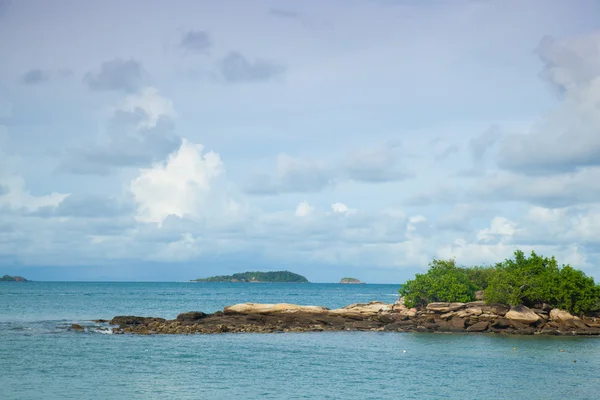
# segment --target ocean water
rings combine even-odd
[[[0,399],[86,399],[101,398],[130,399],[488,399],[600,399],[600,338],[564,337],[511,337],[483,334],[476,335],[369,332],[336,332],[269,334],[163,335],[142,336],[105,334],[91,319],[109,319],[116,315],[139,315],[172,318],[184,311],[213,312],[231,304],[243,302],[284,302],[334,307],[373,300],[392,302],[397,298],[397,285],[275,284],[160,283],[2,283],[0,287]],[[67,329],[73,322],[87,326],[86,333],[76,333]]]

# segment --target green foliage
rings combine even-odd
[[[490,267],[475,267],[469,268],[457,267],[454,260],[433,260],[427,273],[416,275],[415,279],[407,281],[399,291],[405,299],[405,304],[410,307],[419,306],[432,302],[466,302],[475,300],[475,291],[485,290],[485,298],[488,303],[498,303],[512,306],[521,305],[532,307],[543,303],[578,314],[582,314],[600,309],[600,286],[595,284],[594,279],[568,265],[559,266],[556,259],[539,256],[534,252],[528,257],[521,251],[516,251],[513,259],[509,259]]]
[[[14,281],[23,282],[27,282],[28,280],[22,277],[18,276],[13,276],[5,275],[1,277],[0,276],[0,281]]]
[[[438,260],[434,259],[430,264],[428,272],[424,274],[416,274],[415,280],[410,280],[405,283],[399,291],[404,298],[405,304],[409,307],[421,306],[433,302],[467,302],[475,299],[475,292],[479,289],[471,280],[466,269],[457,267],[454,260]]]
[[[253,272],[236,273],[232,275],[212,276],[214,277],[196,279],[195,281],[202,282],[273,282],[296,283],[308,283],[308,280],[303,276],[287,271],[282,271],[262,272],[257,271]]]
[[[496,272],[490,281],[489,285],[485,292],[486,300],[513,306],[521,304],[531,307],[537,304],[543,303],[578,314],[584,313],[598,309],[600,305],[600,287],[594,283],[593,278],[587,276],[582,271],[574,269],[568,265],[560,267],[554,257],[550,258],[539,256],[534,252],[527,258],[522,251],[515,251],[515,260],[507,260],[496,265]]]

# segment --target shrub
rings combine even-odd
[[[416,274],[415,279],[407,281],[400,291],[401,296],[404,296],[404,302],[409,307],[413,307],[427,304],[431,302],[467,302],[475,299],[475,292],[479,289],[470,279],[466,269],[457,267],[454,260],[438,260],[434,259],[429,265],[429,270],[424,274]]]
[[[600,286],[596,285],[593,278],[586,276],[583,272],[568,265],[559,266],[556,259],[539,256],[534,252],[528,257],[521,251],[516,251],[513,259],[508,259],[491,267],[479,267],[465,268],[456,266],[455,260],[434,260],[429,264],[430,268],[425,274],[417,274],[413,280],[409,280],[399,291],[404,298],[406,306],[412,307],[425,305],[431,302],[463,302],[474,301],[476,290],[485,290],[485,298],[488,303],[498,303],[511,306],[522,305],[533,307],[538,304],[545,303],[557,308],[564,309],[576,314],[582,314],[600,309]]]

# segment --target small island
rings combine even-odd
[[[364,284],[364,282],[362,282],[358,279],[350,277],[346,277],[341,279],[340,284]]]
[[[287,271],[276,271],[264,272],[256,271],[252,272],[236,273],[232,275],[224,275],[205,278],[199,278],[191,281],[198,282],[234,282],[267,283],[310,283],[304,276]]]
[[[246,303],[232,305],[211,314],[195,311],[180,313],[174,321],[162,318],[135,316],[115,316],[111,321],[97,320],[114,326],[111,332],[119,334],[189,334],[352,331],[417,332],[530,335],[600,336],[600,286],[582,272],[567,265],[559,266],[555,258],[542,257],[533,252],[528,258],[522,251],[515,251],[514,258],[489,266],[461,267],[453,260],[432,260],[427,272],[418,274],[399,289],[400,298],[393,304],[376,301],[332,309],[321,306],[280,303],[272,304]],[[251,272],[197,280],[207,282],[271,282],[306,281],[305,277],[286,271],[273,272]],[[72,326],[73,330],[81,330],[79,326]]]
[[[16,276],[4,275],[4,276],[0,278],[0,281],[20,282],[29,282],[29,280],[25,279],[26,278],[20,276]]]

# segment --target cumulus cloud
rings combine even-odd
[[[218,154],[211,151],[203,154],[204,149],[202,145],[192,143],[184,139],[181,144],[180,148],[169,156],[166,162],[154,164],[152,168],[140,170],[139,176],[130,182],[129,188],[137,205],[137,219],[142,222],[154,223],[161,225],[167,217],[172,216],[206,219],[235,215],[239,210],[239,204],[227,197],[218,181],[224,174],[224,166]]]
[[[314,207],[313,207],[306,201],[301,201],[303,202],[299,203],[296,209],[295,214],[297,217],[304,217],[309,215],[314,211]]]
[[[14,211],[29,212],[33,212],[42,208],[47,207],[53,208],[58,206],[64,200],[68,198],[69,194],[53,192],[49,194],[36,196],[31,194],[26,185],[25,179],[15,171],[14,162],[14,158],[4,155],[0,149],[0,210],[5,209]]]
[[[271,80],[283,74],[287,68],[277,63],[262,59],[250,60],[242,54],[233,50],[227,54],[219,61],[218,66],[219,71],[224,81],[228,83],[238,83],[263,82]]]
[[[351,215],[356,213],[356,209],[350,209],[347,205],[343,203],[337,202],[338,203],[333,203],[331,206],[332,211],[335,213],[342,214]]]
[[[498,240],[502,242],[511,238],[516,234],[517,230],[517,224],[503,217],[495,217],[492,221],[490,227],[480,230],[477,235],[477,239],[480,241],[487,242]]]
[[[103,62],[100,67],[99,71],[92,71],[87,73],[84,77],[84,81],[91,90],[96,91],[120,91],[131,92],[137,89],[141,80],[142,70],[141,64],[137,61],[132,59],[126,60],[117,58],[112,60]]]
[[[111,173],[114,168],[138,166],[145,166],[162,159],[179,147],[181,140],[174,132],[175,126],[174,121],[175,113],[171,101],[161,96],[155,88],[145,88],[138,93],[128,95],[121,106],[115,109],[107,124],[107,131],[101,141],[82,148],[70,150],[66,158],[59,167],[60,171],[78,174],[89,174],[106,175]]]
[[[381,146],[373,148],[353,151],[336,160],[318,160],[307,158],[293,157],[286,154],[278,155],[274,173],[258,173],[251,177],[244,188],[247,193],[259,195],[272,195],[282,193],[307,192],[317,192],[345,181],[353,181],[365,183],[376,183],[400,181],[414,176],[402,163],[403,157],[396,146]]]
[[[533,127],[530,133],[508,136],[504,140],[499,153],[498,164],[501,168],[525,174],[535,175],[577,171],[581,168],[600,165],[600,114],[598,106],[600,102],[600,34],[596,33],[566,39],[558,41],[548,38],[542,40],[537,52],[545,65],[542,76],[551,84],[560,90],[563,95],[563,101],[559,108]]]
[[[182,48],[191,52],[202,54],[207,54],[212,46],[212,39],[207,31],[196,30],[192,30],[185,33],[182,38],[180,44]]]

